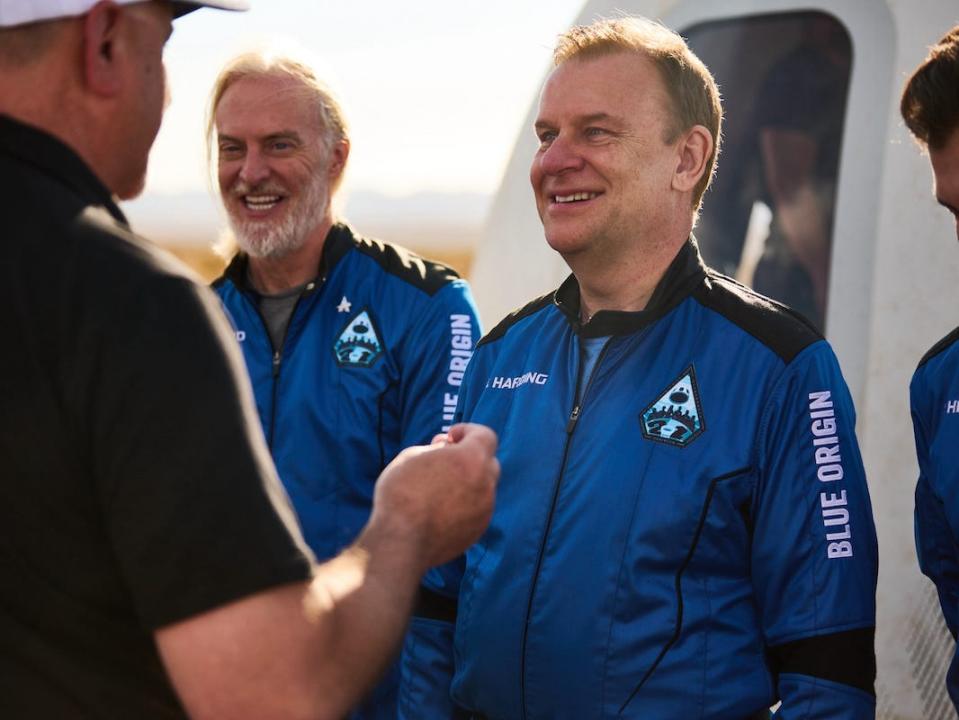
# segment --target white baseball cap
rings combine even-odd
[[[96,4],[99,0],[0,0],[0,28],[20,25],[36,22],[83,15]],[[249,9],[249,2],[245,0],[191,0],[185,1],[173,0],[174,16],[179,16],[201,7],[207,7],[239,11]],[[118,5],[137,3],[145,0],[112,0]]]

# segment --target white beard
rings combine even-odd
[[[316,174],[296,199],[284,201],[291,203],[280,221],[239,219],[228,211],[228,221],[241,251],[254,258],[277,258],[286,256],[302,247],[311,231],[319,224],[326,212],[329,201],[327,184],[321,174]],[[276,193],[281,189],[271,182],[253,187],[239,180],[229,192],[236,197],[244,195],[267,195]]]

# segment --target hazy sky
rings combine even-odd
[[[253,9],[245,14],[200,10],[177,22],[165,57],[173,98],[152,155],[147,192],[157,195],[205,190],[207,184],[202,137],[207,94],[221,63],[238,51],[268,42],[291,42],[309,52],[344,101],[354,140],[346,186],[400,195],[420,191],[464,191],[490,193],[495,191],[518,132],[533,132],[521,125],[546,71],[554,38],[576,19],[584,0],[356,0],[252,0]]]

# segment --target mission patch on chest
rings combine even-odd
[[[705,425],[694,367],[690,364],[662,394],[641,413],[640,420],[643,436],[647,439],[682,447],[687,446],[704,431]]]
[[[338,366],[365,368],[371,367],[383,354],[384,346],[370,313],[364,309],[348,321],[335,342],[333,348]]]

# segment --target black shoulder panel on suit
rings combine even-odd
[[[777,301],[770,299],[731,279],[713,271],[709,271],[705,280],[692,294],[703,306],[715,311],[760,341],[787,363],[806,347],[822,339],[822,335],[804,316]]]
[[[431,296],[459,277],[457,272],[444,264],[424,258],[400,246],[361,236],[353,235],[351,239],[356,250],[373,259],[387,272],[407,282]]]
[[[496,341],[505,335],[509,328],[524,318],[529,316],[550,305],[553,304],[554,294],[555,293],[551,292],[530,302],[524,306],[512,312],[505,317],[477,343],[477,348],[481,345]]]
[[[951,332],[933,346],[922,358],[919,363],[918,367],[921,367],[930,360],[946,350],[959,340],[959,326]]]

